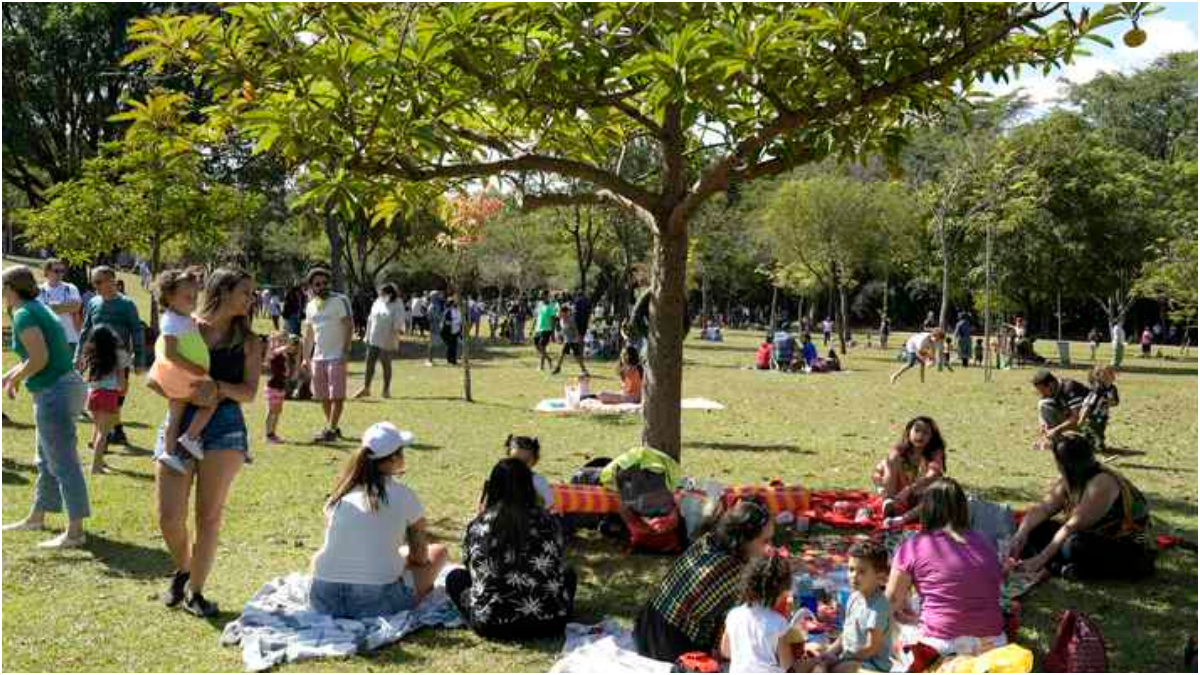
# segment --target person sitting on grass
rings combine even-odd
[[[929,416],[918,416],[908,422],[898,442],[889,449],[888,457],[877,465],[872,480],[883,496],[883,516],[894,521],[884,523],[890,527],[897,527],[916,521],[918,514],[915,509],[924,490],[932,483],[943,476],[946,469],[945,442],[938,426]]]
[[[825,672],[846,673],[866,671],[891,672],[891,610],[884,589],[888,576],[888,551],[882,544],[871,541],[855,543],[848,552],[850,581],[854,590],[846,608],[842,633],[834,642],[818,652],[817,659],[807,659],[797,668],[797,672]]]
[[[803,333],[801,340],[801,348],[800,357],[804,366],[811,368],[815,365],[819,358],[817,349],[809,333]]]
[[[430,592],[447,556],[445,546],[427,543],[424,508],[413,491],[397,479],[405,470],[404,447],[412,443],[412,435],[387,422],[373,424],[364,434],[360,446],[346,464],[325,507],[326,530],[324,544],[313,558],[309,601],[314,610],[340,618],[357,619],[389,615],[412,609]]]
[[[756,352],[755,359],[755,366],[757,370],[771,370],[772,353],[773,347],[771,336],[768,334],[760,345]]]
[[[510,457],[497,462],[487,481],[484,511],[469,524],[462,545],[464,569],[454,569],[446,578],[447,593],[468,625],[481,637],[502,640],[524,640],[561,636],[573,612],[577,574],[566,565],[563,537],[558,520],[538,505],[530,469],[524,462]]]
[[[710,652],[719,646],[719,635],[727,614],[737,601],[741,575],[748,564],[765,555],[774,531],[773,521],[766,507],[757,501],[744,500],[723,514],[712,531],[697,538],[675,562],[636,618],[633,633],[639,655],[662,661],[673,662],[682,654],[694,651]]]
[[[1055,438],[1052,448],[1060,478],[1042,502],[1029,508],[1011,544],[1011,550],[1025,558],[1019,565],[1028,572],[1046,569],[1067,578],[1110,578],[1139,579],[1154,572],[1155,550],[1148,545],[1147,532],[1150,522],[1150,510],[1145,497],[1128,479],[1097,461],[1092,445],[1087,437],[1073,432],[1067,432]]]
[[[912,335],[905,344],[905,352],[906,364],[890,376],[890,381],[894,384],[900,376],[910,369],[919,364],[920,368],[920,381],[925,382],[925,367],[934,363],[935,343],[941,343],[944,339],[944,333],[941,328],[935,328],[930,332],[923,332]]]
[[[804,634],[774,609],[776,603],[790,591],[791,571],[786,559],[773,555],[756,559],[747,565],[740,579],[740,604],[732,609],[725,618],[724,630],[720,645],[720,655],[730,660],[728,673],[751,673],[788,672],[794,661],[792,645],[804,641]]]
[[[960,485],[950,478],[940,478],[927,487],[919,509],[922,531],[900,545],[894,556],[886,593],[894,618],[901,623],[912,623],[919,619],[909,608],[909,592],[915,588],[921,599],[918,642],[944,656],[955,655],[975,656],[1007,644],[999,599],[1003,574],[997,551],[988,537],[969,528],[970,522],[967,498]]]
[[[643,376],[644,372],[640,360],[640,356],[637,348],[628,344],[622,352],[617,371],[621,381],[621,393],[601,392],[595,396],[602,404],[641,403]]]
[[[1080,412],[1089,393],[1088,388],[1076,381],[1068,378],[1058,379],[1048,369],[1038,369],[1032,379],[1032,383],[1039,395],[1038,412],[1040,424],[1040,437],[1035,447],[1047,447],[1062,432],[1078,430],[1081,420]]]
[[[506,455],[523,462],[530,469],[538,504],[548,511],[552,510],[554,505],[554,494],[548,481],[542,476],[533,470],[540,459],[540,443],[537,437],[517,436],[510,434],[507,438],[504,445]],[[479,506],[478,512],[483,513],[486,509],[487,494],[488,490],[485,482]]]

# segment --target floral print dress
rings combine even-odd
[[[462,601],[470,615],[468,619],[473,625],[497,627],[514,624],[564,621],[569,617],[573,600],[565,582],[566,568],[562,533],[558,522],[545,510],[536,507],[530,514],[530,530],[525,538],[523,550],[515,550],[514,544],[495,541],[493,531],[495,512],[487,511],[477,517],[468,527],[463,546],[464,562],[471,579],[471,584]]]

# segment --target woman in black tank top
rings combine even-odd
[[[210,350],[210,382],[203,383],[194,392],[192,401],[199,405],[218,405],[202,436],[204,458],[190,464],[186,473],[178,474],[159,465],[157,471],[158,511],[160,529],[175,566],[170,586],[161,597],[169,608],[183,603],[185,609],[198,616],[209,617],[217,613],[217,606],[203,597],[203,588],[214,563],[223,509],[234,479],[244,463],[250,461],[248,436],[241,405],[252,401],[257,390],[262,358],[262,344],[249,325],[255,295],[253,279],[242,270],[223,268],[215,271],[207,280],[203,305],[197,317],[199,329]],[[195,538],[193,542],[187,527],[188,499],[194,480],[196,493]],[[184,414],[181,428],[185,428],[195,408],[189,407]],[[157,453],[161,451],[163,431],[160,431]]]

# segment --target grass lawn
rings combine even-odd
[[[109,463],[121,473],[89,479],[93,509],[87,549],[49,554],[33,548],[44,533],[6,533],[3,538],[3,668],[7,670],[104,671],[240,671],[240,652],[217,644],[221,629],[265,580],[305,567],[322,540],[321,504],[352,445],[314,446],[306,440],[323,425],[318,404],[288,402],[280,427],[286,446],[262,444],[265,405],[261,397],[248,407],[254,462],[239,475],[228,503],[218,560],[205,595],[221,603],[222,615],[209,623],[162,607],[150,598],[164,587],[171,565],[156,526],[150,450],[166,406],[146,389],[135,389],[125,412],[132,448],[117,448]],[[687,343],[684,395],[714,398],[729,406],[722,412],[684,412],[684,473],[728,482],[757,482],[776,477],[817,487],[866,487],[871,468],[910,417],[927,413],[939,422],[949,445],[949,471],[973,491],[1020,506],[1041,495],[1056,474],[1050,456],[1030,449],[1036,420],[1030,369],[998,372],[990,385],[976,369],[929,373],[923,385],[913,371],[892,387],[886,378],[897,362],[880,350],[856,349],[844,360],[851,373],[803,376],[750,371],[756,335],[734,332],[721,344],[701,343],[694,332]],[[617,454],[639,440],[639,418],[570,419],[539,416],[529,410],[539,399],[562,395],[563,378],[540,374],[532,347],[493,346],[475,352],[475,404],[460,402],[460,370],[423,365],[423,346],[408,341],[392,389],[395,398],[350,402],[342,427],[352,436],[383,418],[416,432],[419,444],[409,452],[407,480],[425,504],[433,532],[457,556],[461,534],[475,507],[479,488],[509,433],[537,434],[544,445],[541,473],[561,481],[591,456]],[[1185,641],[1196,632],[1197,570],[1194,554],[1173,550],[1162,557],[1157,579],[1137,585],[1048,582],[1026,598],[1020,641],[1044,655],[1060,609],[1077,608],[1092,614],[1106,631],[1113,671],[1178,671]],[[1163,527],[1177,528],[1194,541],[1197,527],[1197,373],[1195,361],[1131,359],[1119,380],[1122,401],[1109,428],[1110,445],[1127,449],[1114,463],[1145,491]],[[304,663],[283,670],[546,671],[560,646],[551,640],[517,647],[484,642],[466,630],[431,630],[368,657]],[[611,614],[628,623],[670,562],[664,557],[623,557],[615,544],[592,538],[574,544],[571,557],[580,574],[578,613],[585,621]],[[30,503],[34,473],[30,399],[24,394],[3,406],[17,424],[3,428],[3,520],[8,523],[22,516]],[[610,364],[595,364],[593,389],[618,387]],[[127,285],[147,310],[135,276],[126,276]],[[361,380],[361,362],[351,370],[351,388]],[[5,368],[15,360],[6,350]]]

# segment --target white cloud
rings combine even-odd
[[[1024,91],[1037,111],[1043,112],[1059,103],[1065,95],[1067,83],[1083,84],[1104,72],[1131,73],[1146,66],[1162,55],[1173,52],[1197,50],[1197,32],[1184,21],[1151,17],[1142,22],[1141,26],[1147,34],[1147,41],[1138,48],[1127,47],[1121,39],[1128,25],[1121,25],[1118,29],[1102,31],[1113,43],[1114,47],[1110,49],[1094,42],[1087,43],[1090,55],[1076,58],[1073,63],[1046,76],[1026,69],[1021,76],[1007,84],[982,83],[981,88],[996,95],[1004,94],[1020,89]]]

